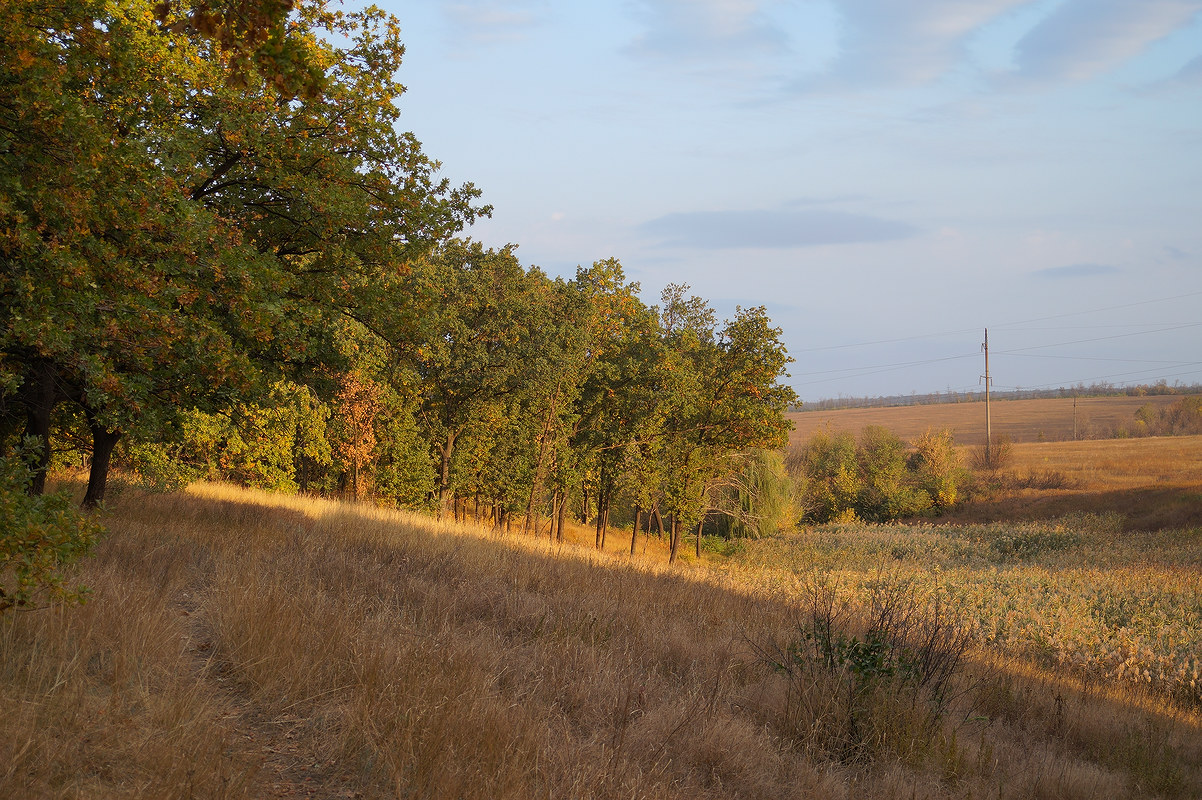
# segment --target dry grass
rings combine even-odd
[[[1202,436],[1175,436],[1134,439],[1121,439],[1018,444],[1014,446],[1012,460],[1008,467],[1012,472],[1052,471],[1064,474],[1073,484],[1090,491],[1130,489],[1153,485],[1168,486],[1202,486]]]
[[[1202,435],[1067,442],[1025,443],[1013,445],[1010,462],[995,473],[980,473],[978,497],[945,517],[948,521],[967,522],[1052,520],[1075,512],[1117,514],[1124,520],[1123,529],[1130,531],[1202,527]]]
[[[804,412],[795,412],[788,415],[795,425],[790,443],[805,442],[813,432],[829,425],[833,430],[857,433],[869,424],[883,426],[910,442],[929,428],[953,430],[957,443],[964,445],[979,445],[985,442],[985,410],[983,401],[898,407]],[[990,404],[991,430],[994,437],[1009,436],[1015,443],[1042,441],[1071,441],[1074,437],[1074,400],[1070,398],[1010,400],[995,401]],[[1137,410],[1147,404],[1159,409],[1181,402],[1181,396],[1164,396],[1079,398],[1076,402],[1075,420],[1077,439],[1108,437],[1119,428],[1132,425]]]
[[[668,570],[655,562],[453,526],[366,507],[201,485],[180,496],[122,496],[107,515],[111,534],[81,572],[96,594],[86,607],[7,615],[0,624],[0,797],[447,797],[464,798],[927,797],[1193,797],[1202,792],[1202,726],[1192,713],[1066,680],[1017,662],[975,663],[936,731],[867,762],[845,763],[781,714],[788,683],[755,657],[754,643],[786,641],[797,633],[797,610],[787,592],[765,591],[695,566]],[[896,742],[905,740],[908,716],[900,709],[877,720]],[[818,687],[806,702],[823,701]]]

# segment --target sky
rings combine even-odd
[[[623,0],[593,3],[541,0],[384,0],[378,4],[399,19],[405,48],[400,126],[415,134],[452,183],[474,182],[495,212],[464,233],[491,247],[514,243],[523,263],[566,278],[597,260],[617,257],[647,304],[657,304],[664,285],[683,282],[727,319],[740,307],[766,306],[794,360],[787,379],[804,399],[981,390],[983,329],[989,328],[990,370],[995,390],[1072,386],[1080,382],[1202,384],[1202,0]]]

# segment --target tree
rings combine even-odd
[[[783,415],[797,397],[791,388],[778,382],[790,361],[777,329],[772,326],[764,308],[736,309],[735,319],[727,321],[720,332],[715,331],[712,311],[698,298],[685,298],[686,286],[670,286],[664,291],[661,318],[669,355],[667,360],[669,407],[665,414],[666,495],[673,517],[670,561],[676,560],[681,524],[698,525],[696,552],[700,553],[701,526],[712,488],[738,466],[734,456],[749,447],[778,448],[785,445],[791,424]]]
[[[374,329],[406,315],[395,292],[406,262],[488,209],[474,207],[475,190],[433,179],[438,165],[425,157],[414,137],[394,131],[401,85],[393,78],[402,53],[395,20],[374,9],[345,15],[306,6],[283,28],[279,3],[228,2],[159,9],[162,29],[145,2],[55,4],[16,0],[0,25],[4,77],[0,82],[0,380],[6,430],[23,427],[43,445],[31,490],[41,491],[50,453],[52,411],[62,401],[81,406],[94,443],[86,506],[102,502],[109,456],[121,435],[187,404],[215,410],[266,392],[277,379],[338,361],[332,342],[341,319],[352,318]],[[321,102],[290,101],[279,92],[282,72],[261,73],[246,68],[262,61],[226,45],[268,31],[253,53],[270,46],[276,68],[285,56],[324,70]],[[351,42],[341,49],[328,42],[336,37]],[[258,8],[265,18],[238,17]]]
[[[435,488],[441,516],[447,512],[454,488],[452,467],[457,445],[469,427],[487,418],[485,411],[522,388],[522,342],[535,337],[541,319],[534,306],[536,298],[532,288],[536,280],[527,275],[510,248],[488,251],[477,243],[452,240],[415,265],[406,280],[405,291],[417,302],[419,331],[407,342],[399,342],[398,356],[412,366],[415,383],[412,389],[420,400],[416,416],[435,455],[436,471]]]
[[[589,481],[597,505],[595,545],[599,548],[604,544],[611,509],[631,447],[642,438],[652,436],[652,419],[658,410],[656,371],[660,356],[656,315],[637,298],[638,284],[627,283],[621,264],[615,258],[594,263],[589,269],[578,269],[574,283],[584,303],[576,324],[582,333],[576,370],[579,387],[575,423],[568,437],[562,491],[566,495],[571,488],[567,483]]]

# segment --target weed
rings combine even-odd
[[[918,759],[939,749],[939,727],[956,676],[969,647],[969,637],[950,618],[938,598],[928,604],[920,601],[913,583],[880,578],[871,586],[868,607],[855,613],[830,583],[815,579],[807,589],[808,607],[798,628],[797,638],[783,647],[775,643],[755,645],[761,660],[786,679],[789,688],[781,719],[791,735],[801,738],[805,745],[848,763],[871,761],[885,754]]]

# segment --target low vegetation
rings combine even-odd
[[[928,431],[916,438],[912,447],[883,427],[867,426],[856,440],[848,433],[816,432],[805,445],[792,450],[789,461],[792,471],[801,488],[802,510],[805,519],[816,522],[864,520],[882,522],[950,508],[960,500],[969,478],[949,431]]]
[[[76,602],[86,597],[87,587],[70,585],[66,575],[71,565],[90,551],[101,531],[101,526],[75,509],[69,497],[62,493],[31,495],[26,492],[33,478],[26,460],[29,451],[18,450],[10,457],[0,457],[0,615],[11,609],[36,608],[50,601]]]
[[[1187,533],[1124,537],[1105,519],[1064,520],[1059,528],[834,526],[747,542],[737,553],[688,568],[450,524],[379,508],[200,484],[178,495],[121,494],[104,517],[110,532],[73,576],[94,589],[87,605],[7,614],[0,621],[0,795],[16,797],[699,797],[1195,797],[1202,791],[1202,725],[1194,696],[1170,673],[1196,646],[1199,546]],[[1123,653],[1103,652],[1096,641],[1117,641]]]

